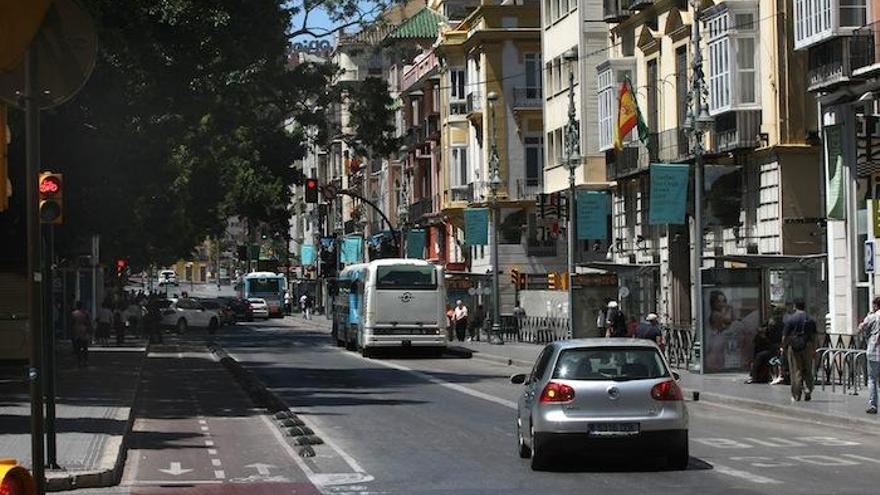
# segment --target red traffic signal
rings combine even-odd
[[[50,224],[61,224],[63,220],[62,198],[63,188],[63,175],[50,172],[43,172],[39,174],[38,183],[39,205],[38,213],[41,223]]]
[[[318,203],[318,180],[315,178],[308,178],[305,182],[305,203]]]

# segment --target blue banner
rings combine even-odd
[[[608,193],[604,191],[578,191],[576,195],[577,207],[576,211],[577,229],[577,240],[607,240],[609,205]]]
[[[347,264],[359,263],[363,261],[363,238],[359,236],[351,236],[343,238],[342,248],[340,254],[340,263]]]
[[[653,225],[662,224],[681,224],[685,223],[685,215],[688,196],[689,164],[650,164],[650,193],[649,224]]]
[[[412,229],[407,232],[406,245],[406,257],[412,259],[424,259],[426,239],[424,229]]]
[[[488,208],[466,208],[464,212],[465,224],[465,242],[469,245],[488,245]]]
[[[316,253],[315,246],[311,244],[305,244],[301,246],[300,258],[302,266],[309,266],[314,265],[316,257]]]

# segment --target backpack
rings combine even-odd
[[[806,316],[805,318],[792,333],[790,336],[790,344],[791,348],[795,351],[802,351],[807,347],[808,337],[806,329]]]

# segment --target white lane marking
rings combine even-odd
[[[722,474],[738,478],[758,484],[780,484],[780,481],[745,471],[736,469],[726,466],[714,464],[712,469]]]
[[[205,432],[209,431],[209,427],[207,426],[202,426],[200,427],[201,431]]]
[[[868,462],[880,464],[880,460],[873,458],[868,457],[855,454],[851,454],[847,453],[848,454],[840,454],[841,457],[846,457],[866,462]]]
[[[217,450],[215,449],[208,449],[208,455],[212,456],[217,455]]]
[[[852,466],[860,463],[852,460],[838,458],[826,455],[802,455],[800,456],[790,456],[789,458],[805,463],[822,466]]]
[[[169,468],[165,469],[159,469],[159,471],[173,476],[177,476],[193,471],[193,469],[183,468],[181,462],[170,462]]]
[[[211,440],[205,440],[205,442],[204,442],[206,447],[212,447],[214,446],[214,442]]]
[[[225,479],[226,476],[224,471],[222,470],[215,470],[214,473],[215,478],[220,479]]]
[[[821,436],[811,436],[809,437],[797,437],[797,439],[812,443],[815,443],[824,446],[854,446],[861,444],[858,442],[840,439],[835,437]]]
[[[695,438],[694,440],[710,447],[727,449],[729,448],[744,449],[754,448],[751,445],[736,441],[732,439],[722,438]]]
[[[142,480],[138,480],[124,486],[137,486],[142,485],[146,486],[165,485],[171,485],[175,486],[180,485],[184,486],[189,485],[197,485],[220,484],[224,482],[216,479],[214,480]]]
[[[200,425],[207,425],[207,424],[206,420],[202,419],[199,419],[198,422]]]
[[[211,459],[212,466],[217,467],[221,467],[222,465],[222,463],[220,459],[214,458],[215,459]]]
[[[252,468],[256,469],[259,475],[264,476],[270,476],[270,469],[277,468],[277,466],[261,463],[256,463],[244,466],[244,467],[248,468]]]
[[[736,457],[730,457],[730,460],[742,462],[748,462],[751,466],[761,468],[788,467],[794,466],[793,463],[785,461],[777,461],[770,457],[760,456],[740,456]]]
[[[777,437],[770,437],[766,440],[755,438],[747,437],[742,438],[751,442],[761,446],[772,447],[804,447],[805,444],[791,440]]]
[[[277,427],[264,415],[259,415],[260,418],[281,447],[308,478],[310,482],[318,488],[322,492],[326,493],[326,487],[334,480],[328,480],[327,475],[323,474],[315,473],[312,469],[295,451],[282,435]],[[350,483],[366,483],[374,480],[374,477],[368,474],[349,456],[331,445],[326,436],[321,436],[326,445],[330,446],[348,462],[355,472],[345,474],[350,475],[350,480],[344,480]]]
[[[410,373],[422,379],[441,386],[463,393],[470,396],[498,404],[514,410],[518,408],[517,403],[512,401],[495,396],[457,384],[449,382],[433,376],[427,373],[416,370],[403,365],[379,360],[372,360],[360,357],[363,360],[394,369]],[[361,356],[354,355],[356,358]]]

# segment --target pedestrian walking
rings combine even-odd
[[[468,341],[480,341],[480,331],[486,318],[486,314],[484,306],[482,304],[478,304],[475,309],[473,317],[469,319],[468,325],[469,329],[469,334]]]
[[[795,305],[795,311],[785,322],[780,352],[787,353],[791,377],[791,387],[792,401],[800,401],[802,397],[806,401],[810,401],[814,385],[813,368],[813,356],[815,348],[816,328],[816,321],[806,313],[804,301],[797,301]]]
[[[457,300],[453,315],[456,339],[460,342],[464,342],[468,323],[468,308],[464,305],[462,300]]]
[[[113,312],[113,327],[115,335],[117,345],[122,345],[124,342],[125,326],[125,322],[122,309],[119,305]]]
[[[597,331],[597,336],[602,337],[606,336],[606,325],[607,309],[607,305],[609,301],[606,301],[605,304],[600,306],[597,311],[597,317],[596,321]]]
[[[878,410],[878,376],[880,372],[880,332],[880,296],[874,296],[872,303],[873,312],[869,314],[859,326],[859,331],[865,338],[867,343],[866,350],[868,378],[868,400],[866,413],[871,414],[877,414]]]
[[[78,367],[88,366],[88,350],[92,329],[91,317],[85,309],[81,301],[75,302],[75,310],[71,313],[72,336],[72,342],[74,354],[77,362]]]
[[[147,303],[147,313],[145,317],[146,320],[147,330],[149,334],[150,343],[163,343],[163,339],[161,327],[161,310],[159,306],[158,298],[152,296]]]
[[[113,321],[112,305],[109,299],[106,299],[98,310],[97,319],[96,317],[97,328],[95,332],[95,343],[103,345],[108,343]]]
[[[310,319],[309,309],[309,298],[307,294],[302,294],[300,298],[300,306],[303,316],[306,320]]]
[[[634,338],[650,340],[658,345],[663,350],[665,344],[659,324],[658,314],[653,313],[649,313],[643,322],[639,323],[634,334]]]
[[[620,310],[616,301],[609,301],[607,305],[606,318],[606,330],[605,337],[612,337],[621,338],[627,336],[626,319],[624,313]]]

